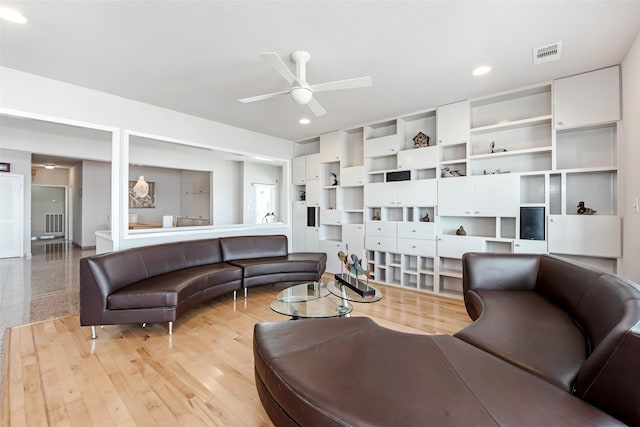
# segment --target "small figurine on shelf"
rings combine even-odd
[[[424,216],[421,217],[421,222],[430,222],[430,220],[428,212],[425,212]]]
[[[465,236],[467,234],[463,226],[461,225],[456,231],[456,235],[463,236]]]
[[[444,167],[442,170],[442,178],[466,176],[465,175],[464,173],[459,171],[460,170],[452,170],[448,167]]]
[[[336,173],[330,172],[332,173],[330,173],[332,177],[331,180],[331,186],[337,186],[338,184],[338,179]]]
[[[577,208],[577,214],[582,215],[592,215],[596,213],[596,211],[590,208],[586,207],[585,206],[584,201],[580,201],[578,204]]]
[[[371,220],[378,220],[382,219],[380,217],[380,212],[376,210],[372,216]]]
[[[300,199],[298,200],[302,201],[305,201],[306,199],[306,191],[300,191],[300,197],[299,195]]]
[[[423,133],[424,132],[419,132],[413,139],[414,144],[414,148],[420,148],[429,146],[429,143],[430,137]]]
[[[495,148],[495,143],[493,140],[490,144],[489,154],[501,152],[506,152],[507,150],[503,148]]]

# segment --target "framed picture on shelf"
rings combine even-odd
[[[133,189],[137,182],[138,181],[129,181],[129,187],[128,191],[129,195],[129,208],[156,208],[156,203],[155,182],[147,182],[148,186],[148,194],[143,197],[139,197],[134,193]]]

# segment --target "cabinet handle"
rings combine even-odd
[[[555,219],[551,218],[553,219],[548,220],[551,222],[555,222]]]
[[[514,244],[515,247],[520,247],[520,244]]]
[[[413,244],[412,248],[416,248],[415,244],[414,246]]]
[[[466,214],[470,214],[472,212],[468,211],[465,211]]]
[[[414,229],[411,231],[415,233],[417,231]]]
[[[562,121],[558,121],[557,124],[557,125],[561,125],[564,123]]]
[[[479,211],[475,211],[475,214],[479,214],[480,212]]]

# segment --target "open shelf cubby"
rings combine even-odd
[[[527,89],[508,92],[479,99],[472,102],[470,106],[470,122],[471,129],[493,125],[510,122],[523,120],[534,117],[546,116],[551,115],[551,84],[539,85]]]
[[[616,167],[617,163],[617,128],[615,123],[606,125],[583,128],[557,131],[556,138],[556,169],[594,168],[599,167]]]
[[[420,131],[429,137],[429,145],[436,145],[436,111],[434,110],[416,114],[409,116],[403,117],[405,132],[404,149],[414,148],[414,143],[413,139]]]

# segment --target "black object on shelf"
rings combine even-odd
[[[338,282],[347,286],[363,297],[370,296],[374,296],[376,291],[374,288],[345,273],[335,274],[335,278]]]
[[[399,171],[395,172],[387,172],[386,177],[386,182],[403,181],[410,180],[410,171]]]

